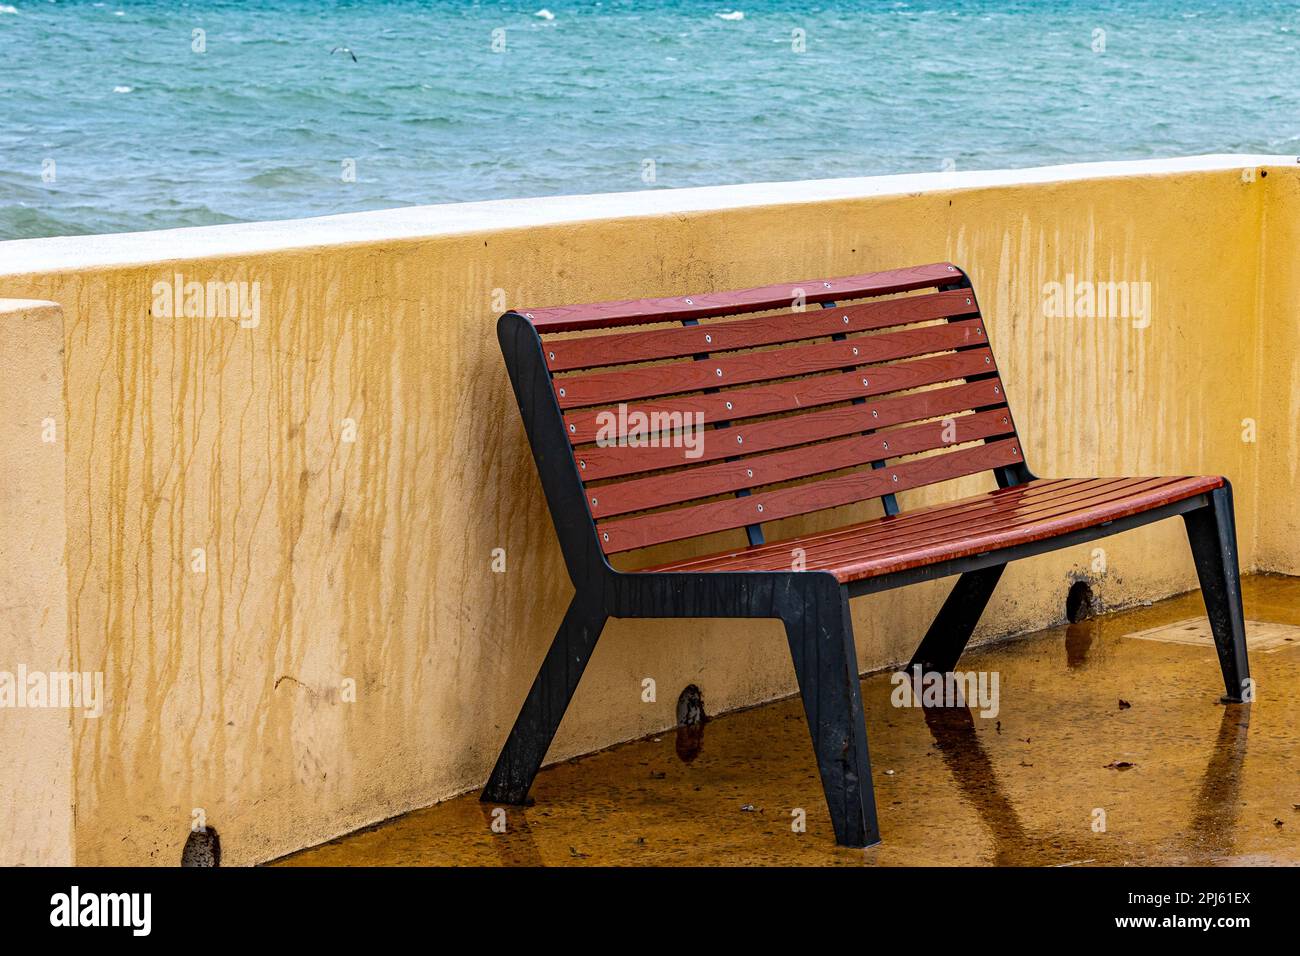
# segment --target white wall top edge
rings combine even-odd
[[[252,222],[129,233],[0,241],[0,276],[39,273],[263,253],[272,251],[462,234],[571,222],[939,191],[1272,166],[1293,166],[1300,162],[1296,155],[1217,154],[1178,158],[1085,163],[1017,169],[920,173],[868,177],[751,184],[501,200],[420,206],[292,220]]]
[[[57,309],[61,308],[59,304],[52,301],[15,298],[0,298],[0,315],[12,314],[47,309]]]

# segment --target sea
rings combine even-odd
[[[977,0],[728,0],[528,0],[524,2],[429,0],[189,0],[0,0],[0,239],[102,233],[321,215],[432,203],[1191,155],[1212,152],[1300,153],[1300,5],[1272,0],[1060,0],[1054,3]]]

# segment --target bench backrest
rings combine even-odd
[[[557,413],[547,419],[564,433],[548,439],[569,449],[600,550],[607,555],[731,529],[748,529],[751,543],[762,542],[761,523],[879,498],[889,514],[899,510],[894,494],[992,469],[1004,485],[1024,474],[1023,455],[973,290],[963,272],[947,262],[908,269],[721,293],[522,310],[503,316],[503,323],[521,314],[538,336]]]

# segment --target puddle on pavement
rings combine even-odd
[[[1211,647],[1125,639],[1126,635],[1204,614],[1196,592],[1150,606],[1094,618],[968,652],[960,666],[965,671],[998,671],[999,713],[983,718],[978,707],[893,707],[890,673],[868,676],[862,685],[883,843],[865,851],[835,847],[800,702],[796,697],[700,722],[543,770],[533,787],[534,806],[495,808],[468,794],[286,858],[280,865],[952,865],[1299,864],[1300,851],[1300,650],[1251,656],[1260,698],[1250,706],[1220,704],[1221,676]],[[1242,582],[1247,614],[1253,620],[1300,626],[1300,579],[1253,575]]]

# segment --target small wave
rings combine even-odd
[[[245,181],[254,186],[263,188],[267,187],[288,186],[318,182],[320,177],[312,170],[304,167],[282,166],[278,166],[262,170],[251,176],[247,177]]]
[[[543,8],[534,13],[535,17],[550,21],[555,19],[555,15],[547,9]]]
[[[133,92],[135,88],[125,85],[119,85],[114,87],[113,92],[119,94],[124,94]]]
[[[729,21],[739,21],[744,19],[745,15],[743,11],[730,11],[714,14],[717,18]]]
[[[439,116],[410,116],[400,121],[403,126],[422,128],[445,128],[458,125],[459,121],[451,117]]]
[[[48,237],[49,236],[87,234],[95,231],[96,224],[94,219],[76,215],[66,218],[53,215],[41,207],[10,203],[0,206],[0,240]],[[90,217],[95,215],[87,211]]]
[[[0,14],[17,14],[18,10],[13,6],[0,4]]]

